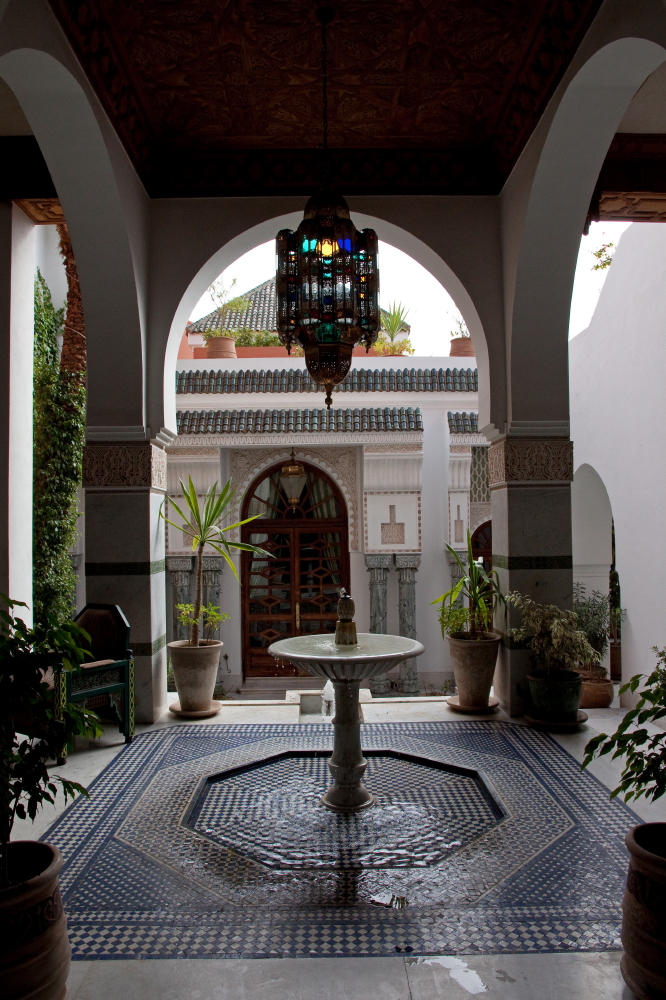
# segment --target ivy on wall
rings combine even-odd
[[[76,539],[78,512],[77,492],[81,483],[83,446],[85,442],[85,382],[81,371],[63,368],[57,339],[65,327],[64,309],[55,310],[47,283],[38,271],[35,288],[33,504],[33,598],[35,623],[43,623],[47,614],[51,614],[61,621],[71,616],[73,610],[76,579],[69,552]]]

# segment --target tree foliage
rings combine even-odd
[[[85,389],[80,372],[61,370],[57,338],[63,329],[64,309],[55,310],[48,285],[38,271],[35,287],[33,505],[33,598],[35,622],[44,624],[49,616],[61,622],[71,616],[76,580],[69,553],[76,538],[78,511],[77,491],[81,481],[83,447],[85,442]]]
[[[616,732],[611,736],[602,732],[587,743],[582,768],[586,768],[594,758],[606,755],[613,751],[613,758],[626,758],[620,785],[611,793],[611,798],[621,794],[626,802],[643,796],[654,801],[666,793],[666,734],[661,730],[651,736],[644,723],[656,723],[666,718],[666,648],[660,650],[656,645],[653,649],[658,659],[657,667],[646,679],[635,708],[626,713]],[[638,674],[620,688],[620,694],[630,691],[634,694],[645,675]]]

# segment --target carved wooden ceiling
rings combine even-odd
[[[49,0],[121,138],[152,193],[197,194],[243,188],[253,170],[266,190],[308,188],[317,172],[321,131],[320,29],[312,0]],[[329,28],[330,146],[335,149],[336,170],[348,173],[346,189],[411,188],[448,191],[497,190],[523,148],[602,0],[337,0],[335,21]]]

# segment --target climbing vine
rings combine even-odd
[[[81,482],[83,446],[85,442],[85,384],[81,372],[61,368],[58,340],[65,323],[64,309],[55,310],[47,283],[38,271],[35,286],[34,398],[33,597],[35,623],[43,624],[48,612],[62,621],[71,616],[74,602],[76,579],[69,552],[76,539],[78,512],[77,492]]]

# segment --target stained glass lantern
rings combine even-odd
[[[279,338],[290,354],[295,345],[303,346],[307,368],[314,381],[326,387],[326,405],[331,408],[333,387],[343,381],[350,368],[353,349],[359,343],[369,349],[376,341],[380,323],[378,296],[377,237],[372,229],[357,231],[350,217],[347,204],[342,197],[328,190],[311,197],[306,206],[303,220],[296,232],[282,229],[277,236],[277,306]]]
[[[296,460],[294,449],[292,449],[289,461],[282,467],[280,475],[280,483],[291,507],[295,509],[298,506],[302,491],[307,481],[307,476],[303,465]]]

